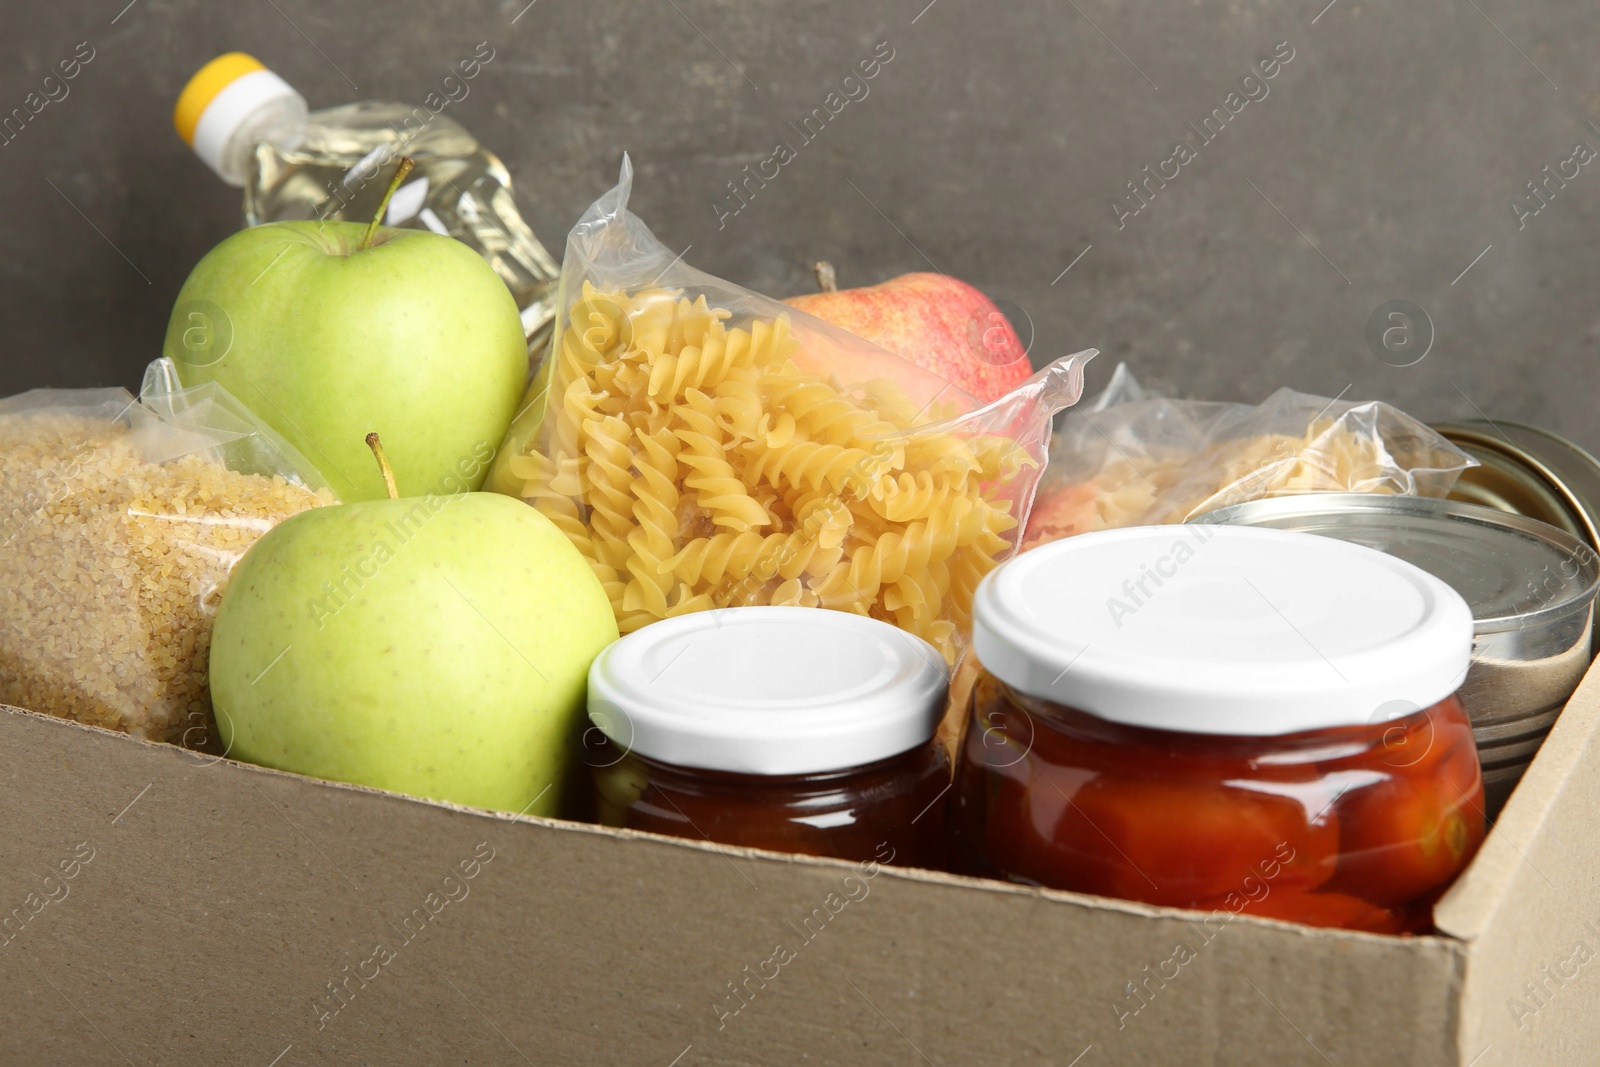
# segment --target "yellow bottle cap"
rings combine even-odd
[[[180,94],[173,115],[174,126],[185,143],[193,148],[195,131],[206,108],[223,90],[243,75],[267,69],[260,61],[243,52],[231,52],[215,58],[202,67],[189,81]]]
[[[256,142],[268,140],[288,148],[298,141],[307,114],[305,100],[285,81],[249,54],[234,51],[208,62],[189,81],[179,96],[172,119],[179,135],[221,178],[238,187],[245,184],[246,161]]]

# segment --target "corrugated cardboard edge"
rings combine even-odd
[[[1589,1009],[1600,986],[1600,870],[1586,855],[1600,801],[1600,675],[1592,671],[1571,701],[1474,862],[1436,908],[1442,936],[1401,940],[1240,916],[1222,958],[1306,960],[1326,971],[1320,980],[1334,999],[1356,996],[1347,980],[1356,958],[1384,985],[1410,974],[1419,1025],[1438,1036],[1404,1041],[1410,1061],[1484,1067],[1498,1063],[1588,1063],[1600,1040],[1600,1014]],[[1054,936],[1115,945],[1133,978],[1158,941],[1192,935],[1197,913],[927,871],[890,868],[883,871],[878,908],[938,912],[967,921],[979,916],[1036,915],[1058,929]],[[833,860],[729,847],[579,823],[470,808],[257,767],[13,708],[3,709],[41,729],[91,735],[106,757],[129,766],[224,764],[233,773],[271,778],[337,805],[339,795],[388,808],[400,822],[411,821],[402,811],[433,809],[525,826],[528,832],[589,839],[606,852],[621,847],[638,862],[664,848],[683,857],[684,871],[695,869],[686,852],[746,860],[772,871],[788,866],[803,881],[851,871],[855,865]],[[1204,980],[1212,1008],[1232,1016],[1243,1008],[1217,962]],[[1166,1026],[1194,1026],[1187,1009],[1167,1008]],[[1339,1040],[1337,1012],[1327,1017],[1323,1046]],[[108,746],[145,750],[132,761],[102,748]],[[75,743],[58,733],[50,747],[67,752]],[[1123,1039],[1131,1054],[1140,1042]]]
[[[1600,908],[1600,866],[1593,857],[1600,803],[1600,673],[1591,667],[1531,765],[1471,867],[1436,907],[1438,928],[1467,945],[1460,1037],[1463,1064],[1594,1064],[1600,1054]]]
[[[520,823],[623,840],[640,840],[716,855],[836,869],[842,874],[858,869],[859,863],[845,860],[716,843],[623,828],[467,806],[443,800],[422,798],[357,784],[316,778],[133,737],[111,730],[0,703],[0,712],[63,726],[192,762],[197,766],[226,765],[247,772],[313,784],[319,787],[513,823]],[[935,870],[892,866],[883,868],[880,875],[938,885],[957,886],[1085,906],[1147,918],[1190,920],[1203,913],[1041,887],[1017,884]],[[1242,913],[1231,921],[1242,925],[1281,929],[1305,936],[1382,944],[1396,944],[1395,937],[1350,930],[1315,927]],[[1442,936],[1407,937],[1404,942],[1446,942],[1462,939],[1441,929]]]
[[[107,1056],[106,1040],[164,1062],[270,1062],[293,1041],[290,1063],[505,1061],[503,1039],[547,1062],[662,1065],[694,1046],[680,1065],[790,1062],[891,1065],[914,1061],[910,1043],[941,1064],[1064,1064],[1094,1048],[1083,1064],[1226,1067],[1389,1062],[1457,1067],[1459,943],[1445,938],[1392,939],[1239,917],[1205,930],[1199,914],[923,871],[884,869],[871,882],[871,894],[802,946],[798,926],[856,871],[851,864],[461,808],[224,761],[198,770],[209,758],[21,711],[0,715],[0,803],[17,822],[0,851],[0,867],[30,869],[88,830],[102,854],[74,886],[72,899],[22,935],[32,965],[0,970],[0,1003],[12,1005],[0,1037],[0,1062],[91,1062]],[[415,905],[427,883],[481,838],[491,838],[500,855],[432,944],[405,950],[399,977],[382,979],[322,1033],[310,1007],[325,979],[385,928],[378,921]],[[728,990],[768,957],[777,938],[792,940],[802,957],[723,1028],[715,1004],[739,1005]],[[1191,944],[1195,960],[1173,967],[1174,944]]]

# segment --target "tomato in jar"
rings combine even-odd
[[[1393,933],[1415,920],[1403,907],[1449,880],[1483,840],[1482,797],[1470,727],[1456,697],[1396,722],[1320,730],[1269,738],[1182,734],[1118,724],[1017,694],[986,673],[976,683],[952,807],[953,858],[958,870],[1160,905],[1229,911]],[[1404,749],[1401,739],[1430,738],[1425,760]]]
[[[953,866],[963,872],[1159,905],[1241,913],[1390,933],[1426,928],[1430,904],[1469,860],[1483,838],[1482,783],[1471,726],[1454,693],[1465,673],[1471,648],[1471,616],[1458,593],[1415,567],[1371,549],[1306,534],[1210,526],[1198,538],[1186,528],[1139,528],[1084,535],[1022,554],[986,579],[975,600],[975,649],[984,668],[974,688],[950,806]],[[1124,575],[1161,575],[1139,587]]]
[[[1486,836],[1484,789],[1469,718],[1454,696],[1434,707],[1385,728],[1380,761],[1387,773],[1386,779],[1357,787],[1342,795],[1337,806],[1346,821],[1339,867],[1331,886],[1389,906],[1419,898],[1444,883],[1471,858]]]

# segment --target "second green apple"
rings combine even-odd
[[[618,635],[602,585],[576,549],[550,520],[522,502],[499,494],[468,493],[371,501],[310,509],[281,523],[256,542],[235,567],[216,617],[209,663],[212,694],[222,739],[230,756],[283,770],[480,807],[537,815],[555,815],[572,759],[569,749],[582,722],[587,672],[593,658]]]

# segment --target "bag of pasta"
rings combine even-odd
[[[794,309],[693,269],[626,210],[632,170],[625,157],[619,184],[593,204],[570,233],[563,266],[553,345],[499,454],[487,487],[523,498],[558,524],[587,559],[605,588],[624,634],[659,619],[713,607],[780,604],[836,608],[886,620],[925,637],[953,663],[965,642],[973,589],[985,574],[1015,549],[1046,456],[1052,416],[1078,399],[1089,351],[1054,362],[1010,394],[986,406],[926,370]]]
[[[1180,522],[1216,508],[1265,497],[1327,491],[1447,496],[1461,471],[1477,462],[1421,422],[1382,402],[1354,403],[1308,395],[1280,388],[1259,405],[1181,400],[1147,395],[1123,363],[1100,398],[1068,414],[1051,447],[1050,465],[1027,527],[1024,547],[1087,531],[1117,527]]]
[[[163,391],[154,368],[141,399],[122,389],[36,390],[0,400],[0,703],[199,749],[217,749],[206,673],[212,621],[232,565],[267,529],[296,512],[334,500],[306,462],[214,384],[185,391]]]

